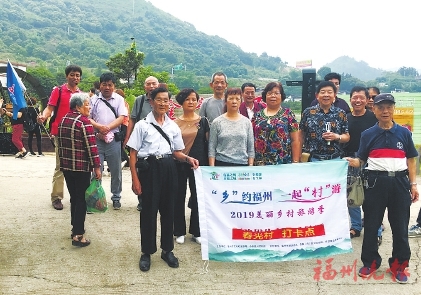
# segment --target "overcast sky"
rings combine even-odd
[[[420,42],[420,13],[418,1],[412,0],[389,1],[369,0],[339,0],[335,1],[293,0],[282,1],[278,0],[244,0],[240,1],[232,0],[148,0],[156,7],[194,25],[196,29],[210,35],[217,35],[238,46],[245,51],[260,54],[265,51],[270,55],[279,57],[293,67],[297,61],[312,59],[314,68],[318,68],[344,55],[367,62],[371,67],[394,71],[403,66],[414,67],[421,73]]]

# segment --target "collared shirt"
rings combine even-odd
[[[265,104],[264,106],[262,103],[255,101],[253,103],[253,109],[249,109],[246,105],[245,101],[241,103],[239,109],[240,114],[250,119],[250,120],[252,119],[254,114],[265,108]]]
[[[137,157],[140,158],[146,157],[150,155],[157,155],[170,154],[174,151],[180,151],[185,148],[180,129],[177,124],[173,121],[165,114],[165,119],[161,129],[166,133],[170,140],[171,146],[169,145],[167,141],[151,123],[159,126],[152,112],[151,112],[146,116],[145,120],[141,120],[135,124],[133,131],[127,143],[127,145],[137,151]]]
[[[70,108],[70,98],[73,93],[82,92],[78,88],[73,92],[67,87],[67,82],[59,87],[55,87],[51,93],[48,104],[57,108],[53,111],[57,113],[54,121],[51,125],[51,134],[56,136],[58,133],[58,126],[64,116],[69,112]],[[59,92],[61,87],[61,93]]]
[[[417,157],[418,153],[413,142],[411,132],[406,128],[394,123],[392,128],[388,130],[385,130],[379,127],[378,123],[361,134],[360,146],[356,156],[364,161],[366,161],[368,165],[366,169],[377,171],[402,171],[407,169],[407,158]]]
[[[315,106],[309,107],[304,110],[302,116],[300,123],[300,129],[304,134],[304,144],[305,150],[313,154],[326,155],[331,155],[340,152],[341,150],[337,141],[331,141],[330,144],[322,138],[322,134],[326,132],[326,123],[330,124],[330,131],[337,134],[341,134],[348,133],[348,124],[345,111],[332,105],[327,113],[326,113],[321,109],[319,103]]]
[[[85,172],[91,172],[93,167],[98,168],[100,167],[100,160],[95,138],[94,129],[88,118],[76,111],[71,110],[61,120],[58,130],[59,153],[60,163],[60,169],[62,170]]]
[[[112,111],[102,100],[105,100],[100,92],[99,96],[94,95],[90,100],[91,108],[91,112],[90,116],[93,120],[99,124],[105,125],[109,124],[117,118]],[[106,101],[113,107],[118,117],[119,116],[127,116],[128,114],[127,108],[125,106],[123,97],[116,93],[112,93],[112,97]],[[111,130],[112,133],[118,132],[119,128],[117,127]]]

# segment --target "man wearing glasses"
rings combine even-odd
[[[374,98],[378,95],[380,94],[380,92],[379,88],[375,87],[369,87],[367,88],[369,95],[366,107],[367,110],[373,111],[374,102]]]
[[[199,115],[208,119],[210,123],[217,117],[224,113],[224,92],[228,85],[226,75],[222,72],[217,72],[212,75],[211,83],[210,81],[209,85],[213,90],[213,96],[210,97],[204,100],[201,106],[199,111]]]

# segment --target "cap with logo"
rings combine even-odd
[[[390,102],[395,103],[395,99],[394,98],[391,94],[387,93],[383,93],[378,95],[374,98],[374,104],[377,104],[383,102]]]

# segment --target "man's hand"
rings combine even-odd
[[[98,126],[97,127],[98,130],[101,134],[106,135],[110,130],[110,128],[108,126],[104,125],[100,125]]]
[[[413,203],[417,202],[419,199],[419,193],[417,187],[417,185],[411,185],[411,190],[410,190],[412,202]]]
[[[138,178],[137,177],[133,178],[132,176],[132,191],[137,195],[141,195],[142,191],[141,183],[140,182]]]

